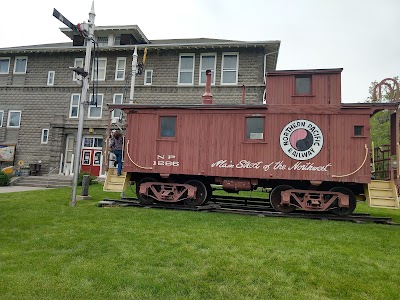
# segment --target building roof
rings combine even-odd
[[[122,25],[118,26],[96,26],[95,29],[95,33],[99,36],[107,36],[111,34],[132,34],[139,43],[149,43],[149,41],[139,27],[140,26],[134,25]],[[65,28],[60,28],[61,31],[71,39],[73,39],[73,36],[78,34],[71,29],[67,27]]]
[[[280,41],[236,41],[216,39],[198,38],[194,38],[192,39],[155,40],[149,40],[149,44],[126,45],[110,46],[101,46],[99,50],[131,50],[136,46],[140,49],[148,48],[149,49],[194,49],[217,48],[240,48],[263,47],[267,49],[267,52],[272,52],[279,51]],[[86,47],[84,46],[73,46],[71,41],[66,43],[59,43],[47,44],[33,45],[14,47],[0,48],[0,53],[18,53],[51,52],[85,51]]]
[[[152,49],[182,49],[205,48],[218,48],[261,47],[265,47],[267,51],[265,52],[274,52],[279,50],[280,45],[280,41],[276,40],[266,41],[246,41],[219,39],[205,38],[168,39],[150,40],[146,37],[137,25],[127,25],[123,26],[97,26],[95,32],[97,36],[107,36],[111,34],[132,34],[139,43],[138,45],[105,46],[99,47],[104,50],[113,50],[115,49],[130,50],[137,46],[139,50],[145,48]],[[41,52],[67,52],[76,50],[81,51],[85,51],[85,46],[73,46],[71,41],[66,43],[55,43],[49,44],[33,45],[14,47],[0,48],[0,53],[18,53]],[[60,30],[72,40],[74,35],[77,35],[69,28],[60,28]]]
[[[240,48],[264,48],[264,53],[268,54],[267,63],[269,69],[275,69],[277,62],[280,45],[280,41],[276,40],[266,41],[245,41],[205,38],[168,39],[150,40],[146,37],[137,25],[127,25],[123,26],[96,26],[96,36],[106,36],[120,34],[132,34],[139,44],[135,45],[127,45],[105,46],[98,47],[98,51],[132,51],[136,45],[139,50],[146,48],[149,50],[175,50],[173,49],[193,51],[199,49],[230,49],[233,51]],[[25,55],[30,53],[63,52],[85,52],[86,46],[73,46],[72,41],[65,43],[57,43],[14,47],[0,48],[0,55],[11,54],[20,54]],[[70,28],[60,28],[61,31],[71,39],[76,35]]]

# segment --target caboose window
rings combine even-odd
[[[176,116],[169,116],[167,117],[165,116],[160,118],[160,136],[163,137],[175,137],[176,129]]]
[[[247,117],[246,120],[246,139],[255,140],[262,140],[264,137],[264,118],[262,117]]]
[[[363,136],[364,134],[364,126],[354,126],[354,136]]]
[[[295,92],[296,95],[310,95],[311,93],[311,76],[309,75],[297,75],[295,78],[296,89]]]

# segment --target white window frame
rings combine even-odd
[[[0,61],[1,60],[5,61],[8,60],[8,67],[6,72],[0,72],[0,74],[9,74],[10,66],[10,57],[0,57]]]
[[[74,66],[75,68],[79,67],[84,68],[84,58],[75,58],[74,61]],[[82,80],[82,76],[81,75],[77,75],[76,72],[72,72],[73,74],[73,81],[77,81],[80,80],[80,81]]]
[[[237,85],[238,83],[238,78],[239,60],[239,52],[224,52],[223,54],[222,52],[221,70],[221,85]],[[224,67],[225,56],[233,56],[231,55],[236,55],[237,57],[236,68],[235,70],[231,69],[229,69],[225,70]],[[224,72],[236,72],[236,79],[234,83],[224,83]]]
[[[81,161],[81,165],[91,165],[92,157],[92,151],[87,149],[83,149],[82,152]],[[86,159],[85,154],[86,154],[89,153],[89,158],[87,162],[85,162]]]
[[[74,93],[75,94],[71,94],[70,109],[69,114],[69,118],[72,119],[77,119],[79,115],[80,105],[80,96],[82,95],[78,94]],[[77,107],[77,115],[75,116],[71,116],[73,107]],[[78,103],[77,105],[73,105],[73,101],[75,96],[78,96]]]
[[[149,70],[145,70],[144,79],[144,85],[152,85],[153,70],[151,69],[147,69]],[[147,82],[147,79],[149,73],[150,75],[150,82]]]
[[[48,144],[49,136],[49,129],[45,128],[43,130],[42,128],[41,143],[42,144]],[[44,133],[46,132],[47,134]]]
[[[14,65],[14,69],[13,73],[16,74],[26,74],[27,68],[28,57],[26,56],[19,56],[15,57]],[[22,60],[25,59],[26,61],[24,71],[17,72],[16,69],[18,60]]]
[[[7,127],[10,128],[20,128],[21,121],[22,111],[18,110],[11,110],[8,112]],[[16,126],[11,126],[10,123],[11,118],[10,118],[12,113],[19,113],[19,124]]]
[[[120,45],[121,35],[114,35],[113,41],[114,43],[113,45],[115,46],[119,46]]]
[[[103,144],[104,140],[102,136],[84,136],[82,140],[82,148],[87,148],[100,149],[103,147],[98,145],[100,140],[101,140],[101,144]],[[89,143],[85,143],[88,141],[90,142],[90,146]]]
[[[204,55],[205,56],[214,56],[214,66],[212,70],[211,69],[212,73],[211,84],[214,85],[215,85],[215,80],[216,76],[215,72],[216,70],[217,54],[215,53],[201,53],[200,57],[199,76],[199,85],[203,85],[202,86],[206,85],[206,82],[202,83],[201,80],[201,76],[204,71],[204,75],[206,71],[206,69],[203,70],[202,65]]]
[[[113,104],[122,104],[123,102],[123,98],[124,94],[122,93],[117,93],[113,95]],[[113,110],[112,113],[112,120],[117,120],[115,121],[119,120],[119,116],[116,116],[115,114],[115,110]],[[121,97],[121,102],[116,102],[116,99],[117,97]],[[119,109],[118,111],[120,111]]]
[[[96,41],[98,46],[103,47],[108,46],[108,42],[109,38],[108,36],[99,36],[101,37],[96,37]]]
[[[47,86],[52,86],[54,85],[55,77],[55,71],[48,71]]]
[[[179,59],[178,76],[178,85],[187,86],[193,86],[194,84],[194,79],[195,61],[195,54],[193,53],[183,53],[179,55]],[[182,57],[185,57],[183,56],[188,57],[190,57],[189,56],[193,58],[193,64],[191,69],[187,69],[181,70],[181,65]],[[181,73],[182,72],[191,72],[192,74],[192,78],[191,83],[180,83]]]
[[[4,110],[0,110],[0,127],[3,127],[3,122],[4,114]]]
[[[97,78],[98,81],[105,81],[106,77],[107,62],[107,58],[103,57],[99,58],[97,58],[98,62],[103,61],[105,62],[104,68],[101,68],[99,66],[99,70],[103,71],[102,70],[104,69],[104,76]],[[92,81],[96,79],[95,75],[96,71],[96,69],[95,69],[97,64],[96,61],[96,59],[94,59],[93,62],[92,70],[92,74],[91,79]]]
[[[102,151],[96,150],[93,151],[92,165],[95,166],[101,166],[102,158]],[[96,163],[96,159],[95,161],[97,154],[100,154],[99,157],[98,163]]]
[[[86,136],[82,138],[82,148],[93,148],[94,146],[94,137],[90,137]],[[86,143],[89,142],[91,143]]]
[[[116,81],[121,81],[125,80],[126,62],[126,58],[124,57],[117,57],[116,63],[115,78]],[[118,66],[120,61],[123,61],[123,69],[119,69]],[[122,71],[122,78],[119,78],[119,73],[121,73]]]
[[[98,105],[97,107],[94,105],[89,105],[88,110],[88,116],[87,114],[88,119],[101,119],[102,117],[102,108],[104,100],[104,94],[97,94],[97,97],[101,97],[101,105]],[[95,117],[91,116],[92,109],[99,108],[100,106],[100,115]],[[91,94],[90,97],[90,103],[92,102],[93,98],[93,94]]]

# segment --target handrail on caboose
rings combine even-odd
[[[109,140],[111,136],[111,122],[112,124],[111,116],[114,109],[110,109],[109,112],[108,120],[107,133],[105,149],[105,155],[103,155],[107,158],[104,161],[104,169],[107,173],[108,172],[109,166]],[[125,135],[123,135],[123,142],[122,157],[124,157],[125,147]],[[122,133],[123,131],[120,126],[117,125],[119,124],[116,124],[118,128]]]
[[[368,152],[369,150],[367,144],[365,144],[365,147],[366,151],[364,159],[362,163],[357,169],[350,173],[341,175],[332,175],[332,177],[339,178],[341,178],[353,175],[354,174],[360,170],[364,165],[366,161],[368,156]]]
[[[372,151],[371,156],[372,164],[371,169],[371,173],[375,173],[375,156],[374,152],[375,146],[374,148],[374,143],[375,142],[371,141],[371,151],[372,149],[371,153]]]
[[[104,164],[105,162],[104,169],[107,173],[108,172],[109,166],[109,139],[111,132],[111,115],[113,110],[109,110],[108,122],[107,131],[106,141],[105,150],[105,155],[104,155],[106,158]]]

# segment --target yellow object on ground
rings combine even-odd
[[[12,174],[13,172],[13,166],[8,166],[10,167],[6,167],[1,170],[6,174]]]
[[[130,176],[126,175],[128,174],[124,172],[123,171],[121,176],[117,176],[117,168],[109,168],[106,177],[103,187],[103,191],[108,192],[119,192],[124,193],[129,183]]]
[[[389,181],[377,180],[373,180],[367,185],[365,185],[365,192],[366,198],[370,207],[387,208],[395,209],[399,209],[399,200],[397,188],[393,180]]]

